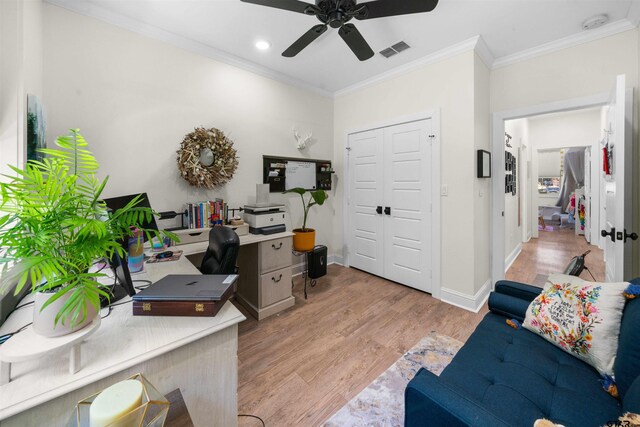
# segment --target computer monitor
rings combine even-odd
[[[105,307],[123,298],[128,295],[132,297],[136,292],[129,270],[127,260],[121,258],[117,252],[114,252],[113,256],[108,260],[111,270],[113,271],[116,282],[114,285],[109,285],[107,291],[110,295],[109,301],[105,298],[101,298],[101,305]]]
[[[124,207],[133,200],[136,196],[141,196],[140,201],[135,207],[144,207],[151,208],[150,202],[148,197],[146,193],[140,193],[138,194],[133,194],[129,195],[110,198],[106,198],[103,200],[109,210],[113,212]],[[154,217],[152,217],[150,221],[146,222],[146,221],[141,224],[142,228],[153,230],[158,230],[158,227]],[[145,241],[147,240],[145,235],[144,237]],[[122,246],[126,248],[126,244]]]

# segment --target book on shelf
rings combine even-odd
[[[185,222],[188,229],[208,228],[214,225],[227,223],[229,211],[228,206],[223,199],[217,198],[215,200],[196,202],[186,204],[187,218]]]

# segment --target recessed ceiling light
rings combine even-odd
[[[263,51],[268,49],[271,47],[271,43],[265,40],[259,40],[255,43],[255,47],[260,50],[264,50]]]
[[[607,15],[603,14],[601,15],[597,15],[590,18],[586,20],[583,24],[583,30],[589,30],[597,28],[607,23],[609,19]]]

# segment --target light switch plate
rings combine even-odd
[[[441,187],[441,196],[448,196],[448,185],[444,184]]]

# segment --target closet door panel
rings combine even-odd
[[[383,276],[383,215],[376,211],[377,207],[382,205],[383,190],[382,147],[383,132],[380,129],[349,135],[349,206],[349,262],[351,266],[378,275]]]
[[[431,120],[416,122],[398,125],[384,129],[384,168],[385,172],[384,191],[385,206],[390,208],[389,215],[385,215],[384,224],[385,245],[384,250],[384,276],[389,279],[427,292],[431,291],[431,255],[430,251],[431,199],[431,174],[429,168],[431,156],[431,148],[428,136],[431,132]]]

